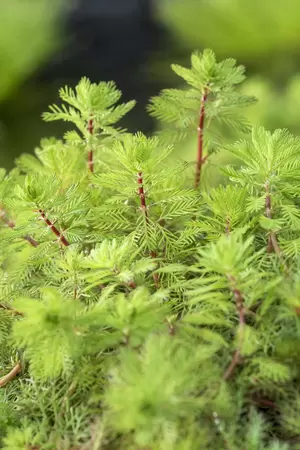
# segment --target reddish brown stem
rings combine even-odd
[[[225,381],[229,379],[233,373],[236,367],[240,362],[240,351],[238,350],[237,349],[233,356],[232,360],[230,364],[226,370],[223,376],[223,380],[225,380]]]
[[[17,363],[15,367],[6,375],[4,377],[0,378],[0,388],[4,386],[15,378],[21,370],[21,364],[19,363]]]
[[[235,288],[234,287],[233,292],[236,302],[236,306],[239,316],[239,323],[240,325],[244,325],[245,324],[244,307],[243,300],[243,296],[240,290]]]
[[[226,219],[226,226],[225,230],[227,237],[230,233],[231,227],[230,219],[228,216]]]
[[[92,174],[94,172],[94,168],[93,155],[93,151],[91,150],[89,150],[88,155],[88,168]]]
[[[61,243],[65,246],[69,246],[70,245],[68,241],[66,239],[61,233],[50,220],[46,217],[45,213],[41,210],[39,210],[40,215],[43,220],[52,231],[59,239]]]
[[[140,208],[143,212],[145,216],[146,223],[147,225],[149,224],[149,220],[146,202],[146,200],[143,183],[143,174],[142,172],[138,172],[137,176],[138,184],[138,194],[140,198]],[[159,278],[158,274],[153,274],[153,278],[156,288],[160,287],[159,286]],[[150,256],[155,259],[157,255],[155,251],[151,251]]]
[[[280,257],[282,256],[282,253],[278,243],[277,237],[275,232],[273,230],[269,235],[268,239],[267,252],[270,253],[274,250],[276,254]],[[269,184],[267,183],[265,184],[266,194],[265,203],[266,217],[270,219],[272,219],[272,208],[271,195],[269,189]]]
[[[36,248],[39,245],[37,241],[30,236],[29,235],[25,235],[27,236],[24,236],[24,239],[29,242],[32,246]]]
[[[0,217],[1,219],[9,228],[14,229],[15,227],[15,223],[8,218],[4,210],[0,209]],[[36,247],[39,245],[37,241],[30,236],[28,235],[27,235],[22,238],[26,240],[34,247]]]
[[[138,172],[138,192],[140,199],[140,207],[143,212],[145,215],[146,222],[149,223],[148,213],[146,203],[146,199],[144,191],[143,180],[143,176],[142,172]]]
[[[88,168],[92,174],[94,171],[94,167],[93,154],[93,150],[90,148],[88,152]],[[94,132],[94,121],[92,118],[88,120],[88,124],[87,129],[90,135],[92,136]]]
[[[204,130],[205,114],[205,103],[207,99],[207,89],[205,89],[202,95],[201,99],[200,114],[199,116],[198,135],[197,160],[196,165],[195,184],[195,188],[197,189],[200,183],[201,174],[201,170],[204,162],[205,162],[207,157],[203,158],[203,134]]]
[[[242,292],[237,288],[236,284],[236,280],[233,276],[229,275],[228,278],[231,284],[231,289],[235,299],[236,304],[236,308],[239,316],[239,325],[242,330],[245,325],[244,298]],[[240,349],[237,349],[233,356],[230,364],[223,375],[223,379],[226,380],[231,376],[235,369],[237,365],[241,362],[241,358]]]
[[[273,401],[266,399],[263,398],[255,399],[256,398],[252,399],[254,403],[255,403],[259,406],[264,406],[268,408],[275,409],[273,410],[277,410],[279,409],[278,405],[273,402]]]
[[[0,303],[0,309],[3,309],[8,311],[15,315],[24,316],[24,314],[22,312],[18,311],[15,309],[9,306],[3,305],[5,304]]]

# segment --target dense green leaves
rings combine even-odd
[[[198,134],[198,150],[209,152],[225,147],[234,156],[233,165],[219,168],[225,177],[220,185],[206,187],[191,182],[190,165],[184,161],[174,161],[173,145],[165,144],[165,138],[126,133],[113,126],[133,107],[133,102],[118,104],[121,94],[112,82],[93,84],[83,78],[74,90],[66,87],[60,91],[62,107],[52,106],[44,119],[70,121],[80,130],[67,132],[63,139],[44,139],[33,156],[22,155],[11,173],[0,172],[0,448],[12,450],[195,450],[287,450],[299,448],[300,387],[300,279],[299,140],[285,130],[267,131],[260,127],[229,147],[223,133],[223,124],[239,131],[247,131],[239,110],[253,101],[242,96],[234,88],[244,80],[244,70],[231,59],[218,63],[212,51],[192,54],[190,70],[174,64],[173,69],[188,85],[186,90],[167,90],[152,100],[149,108],[153,115],[175,126],[172,143],[189,130]],[[200,164],[207,160],[202,151]]]
[[[202,95],[207,97],[205,101],[205,114],[207,121],[206,132],[212,123],[213,128],[206,139],[206,133],[204,138],[208,152],[216,151],[222,143],[222,139],[214,126],[215,122],[220,125],[224,125],[234,130],[245,131],[250,128],[245,119],[241,114],[240,109],[249,105],[255,101],[252,97],[242,95],[235,90],[237,85],[241,83],[245,78],[243,66],[236,66],[235,59],[228,59],[218,63],[214,54],[211,50],[204,50],[203,53],[196,52],[191,55],[191,68],[187,68],[174,64],[172,66],[173,71],[187,83],[188,88],[184,90],[174,89],[164,89],[159,96],[153,97],[150,101],[148,108],[150,114],[162,121],[173,125],[172,132],[165,131],[162,135],[172,142],[182,139],[189,133],[196,133],[199,126],[199,114]]]
[[[68,87],[62,88],[59,93],[61,99],[70,106],[63,105],[60,107],[53,104],[50,108],[51,112],[45,113],[43,116],[46,121],[62,120],[74,123],[78,129],[82,132],[83,136],[88,139],[89,135],[86,124],[92,116],[94,123],[94,130],[97,134],[98,130],[109,134],[113,132],[113,128],[111,126],[121,119],[122,117],[134,107],[136,102],[132,101],[119,105],[114,105],[121,99],[121,93],[116,87],[114,82],[108,82],[92,83],[86,78],[82,78],[78,85],[76,86],[75,91]]]

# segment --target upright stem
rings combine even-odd
[[[146,221],[147,225],[149,222],[148,213],[146,204],[146,200],[144,191],[143,180],[143,174],[142,172],[138,172],[138,192],[140,199],[140,207],[143,212],[145,216]]]
[[[145,216],[146,224],[149,225],[149,219],[147,207],[146,203],[146,199],[144,190],[143,181],[143,174],[142,172],[138,172],[137,176],[138,186],[138,194],[140,198],[140,207],[143,212]],[[156,288],[160,287],[159,286],[159,278],[158,274],[153,274],[153,278]],[[156,258],[157,256],[156,252],[152,250],[150,254],[152,258]]]
[[[39,212],[41,216],[42,219],[52,231],[59,239],[61,243],[65,246],[69,246],[70,244],[62,234],[55,226],[46,216],[45,212],[44,212],[41,210],[39,210]]]
[[[226,226],[225,231],[227,236],[229,236],[231,228],[230,218],[228,217],[226,217]]]
[[[15,227],[15,223],[8,218],[5,212],[5,211],[0,208],[0,217],[1,219],[9,228],[14,229]],[[28,241],[33,247],[37,247],[39,245],[37,241],[30,236],[28,235],[26,235],[22,238]]]
[[[225,380],[225,381],[230,378],[234,371],[236,366],[240,363],[240,351],[241,350],[237,349],[232,358],[231,362],[225,372],[223,376],[223,380]]]
[[[275,232],[273,230],[268,237],[268,241],[267,252],[270,253],[274,250],[277,255],[281,258],[282,257],[282,253],[278,243],[277,237]],[[268,183],[266,183],[265,186],[266,193],[265,204],[266,217],[270,219],[272,219],[272,209],[271,196]]]
[[[234,295],[236,303],[236,307],[239,315],[239,323],[243,328],[245,323],[244,308],[244,299],[242,294],[240,290],[235,287],[234,287],[232,291]],[[233,277],[234,283],[235,281]]]
[[[239,316],[239,326],[242,334],[245,326],[244,301],[243,293],[237,288],[236,284],[236,280],[233,276],[229,275],[228,279],[232,286],[231,290],[234,296],[236,304],[236,308]],[[238,348],[233,355],[232,360],[225,372],[222,379],[226,380],[230,377],[235,369],[235,367],[239,364],[241,359],[240,348]]]
[[[208,95],[207,89],[205,89],[202,95],[201,99],[200,114],[199,116],[198,135],[197,160],[196,165],[195,184],[195,188],[199,188],[198,187],[200,183],[201,173],[202,166],[206,159],[203,158],[203,133],[204,129],[205,113],[205,103],[207,99],[207,93]]]
[[[88,168],[92,174],[94,171],[94,165],[93,156],[93,152],[92,148],[89,148],[88,153]],[[94,132],[94,121],[91,117],[88,121],[88,124],[87,129],[90,135],[92,136]]]

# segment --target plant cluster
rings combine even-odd
[[[7,450],[198,450],[287,450],[300,448],[300,288],[299,264],[300,244],[300,139],[283,129],[271,133],[262,128],[251,129],[241,114],[255,100],[239,93],[238,86],[245,78],[244,71],[233,59],[217,62],[212,50],[192,54],[190,69],[174,65],[173,70],[187,82],[184,90],[168,89],[149,101],[148,112],[169,126],[155,137],[129,133],[115,124],[134,107],[134,102],[120,103],[121,93],[113,82],[94,84],[84,77],[74,90],[67,87],[60,90],[61,106],[51,106],[44,120],[64,120],[75,126],[60,139],[44,139],[33,156],[21,155],[11,173],[1,172],[0,195],[1,242],[0,251],[0,448]],[[204,188],[201,174],[212,161],[211,154],[225,149],[230,151],[237,164],[218,168],[225,178],[220,186]],[[195,165],[172,158],[173,150],[188,133],[195,137]],[[238,142],[228,145],[222,138],[225,129],[243,136]]]

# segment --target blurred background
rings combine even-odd
[[[195,49],[201,50],[208,47],[214,50],[218,58],[233,57],[246,66],[248,78],[242,88],[244,92],[259,98],[259,103],[248,110],[248,117],[253,124],[261,124],[270,129],[286,127],[300,135],[300,0],[174,0],[8,0],[0,5],[0,167],[12,168],[15,157],[22,153],[33,151],[43,136],[60,135],[66,130],[66,124],[43,123],[40,117],[50,104],[58,101],[57,89],[66,84],[74,86],[83,75],[95,82],[113,80],[124,93],[124,100],[135,98],[138,102],[137,106],[127,117],[124,125],[131,131],[142,130],[147,133],[153,132],[157,126],[145,111],[146,100],[164,87],[176,87],[180,81],[171,71],[170,66],[172,62],[189,65],[190,53]],[[193,143],[186,142],[180,151],[185,157],[192,152]]]

